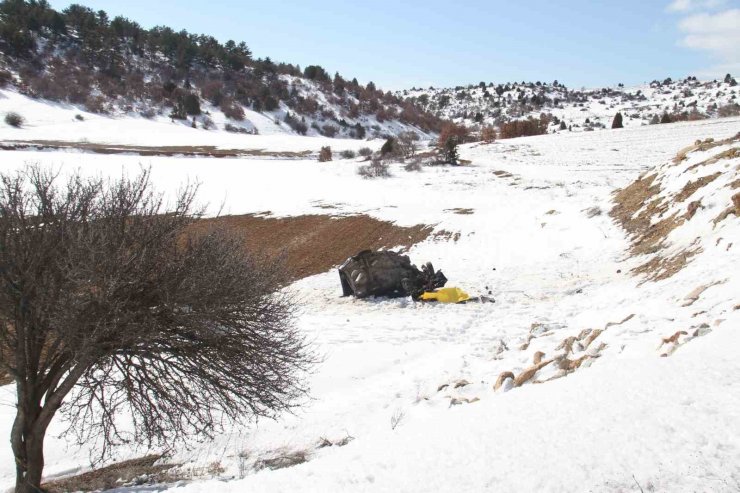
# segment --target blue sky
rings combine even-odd
[[[481,82],[556,80],[573,87],[640,83],[658,78],[687,76],[716,77],[728,72],[740,72],[740,0],[529,0],[521,3],[508,0],[428,1],[380,0],[371,1],[227,0],[77,0],[81,4],[135,20],[145,27],[160,25],[216,36],[220,40],[246,41],[256,57],[266,57],[302,65],[317,64],[348,77],[356,77],[363,83],[371,80],[384,89],[458,85]],[[64,9],[72,2],[51,0],[53,8]]]

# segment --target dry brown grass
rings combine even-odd
[[[694,216],[701,206],[701,201],[696,200],[698,201],[694,201],[690,202],[687,208],[687,211],[685,215],[685,219],[690,220]]]
[[[678,164],[685,160],[688,154],[695,151],[706,151],[719,146],[730,144],[739,140],[740,140],[740,132],[734,136],[729,138],[716,141],[711,138],[705,139],[704,141],[700,140],[696,141],[694,145],[686,147],[680,151],[673,160],[673,164]]]
[[[514,382],[514,386],[518,387],[522,385],[534,377],[539,370],[544,367],[550,364],[554,360],[545,360],[538,363],[526,369],[521,373],[515,377]]]
[[[140,484],[147,483],[159,483],[179,479],[166,473],[176,465],[154,465],[157,461],[161,459],[162,455],[150,455],[140,458],[121,462],[85,473],[44,483],[42,486],[44,490],[50,493],[58,493],[76,491],[101,491],[132,483]]]
[[[290,151],[266,151],[262,149],[222,149],[215,146],[205,145],[183,146],[141,146],[50,140],[33,140],[29,141],[9,142],[0,143],[0,150],[56,150],[71,149],[100,154],[112,155],[117,154],[136,154],[142,156],[178,156],[228,158],[241,157],[267,157],[290,158],[306,158],[312,154],[310,150],[296,152]]]
[[[683,189],[673,198],[677,202],[682,202],[692,195],[695,191],[701,188],[715,180],[723,174],[721,172],[717,172],[710,175],[705,176],[694,181],[687,182]]]
[[[510,371],[506,371],[501,373],[497,379],[497,380],[494,385],[494,390],[497,391],[500,389],[506,379],[511,378],[511,379],[515,379],[515,375],[511,372]]]
[[[652,281],[658,281],[670,278],[686,266],[691,259],[703,250],[699,247],[684,250],[671,257],[656,256],[652,258],[647,262],[635,268],[632,272],[638,275],[643,274],[647,276],[647,280]]]
[[[293,217],[277,218],[252,215],[226,216],[198,221],[190,228],[196,235],[213,226],[225,228],[242,236],[245,249],[263,254],[271,258],[283,258],[290,281],[325,272],[340,264],[349,257],[365,249],[379,249],[397,247],[404,249],[424,240],[431,234],[432,228],[425,225],[403,227],[364,215],[336,217],[325,215],[309,215]]]

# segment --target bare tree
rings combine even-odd
[[[39,492],[44,463],[43,444],[47,428],[59,409],[70,419],[70,429],[80,440],[99,439],[103,453],[116,444],[134,441],[157,447],[192,435],[211,436],[227,424],[288,410],[305,391],[301,376],[313,361],[304,339],[294,330],[291,299],[279,290],[282,280],[278,269],[245,253],[240,239],[222,231],[203,227],[193,206],[195,187],[185,187],[170,208],[151,187],[148,172],[113,182],[84,178],[78,172],[66,182],[35,165],[15,174],[0,174],[0,369],[16,380],[17,412],[10,436],[16,464],[16,492]]]

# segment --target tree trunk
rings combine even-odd
[[[16,465],[16,482],[15,493],[38,493],[42,491],[41,482],[44,465],[43,443],[46,431],[46,426],[38,420],[29,420],[27,414],[19,406],[11,434],[11,443]]]

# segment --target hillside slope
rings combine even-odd
[[[274,62],[270,58],[254,59],[246,44],[229,41],[222,44],[210,35],[199,35],[162,26],[145,29],[134,21],[120,16],[110,19],[106,13],[75,4],[62,11],[53,10],[46,1],[4,0],[0,4],[0,86],[12,86],[22,93],[37,98],[74,105],[83,110],[106,115],[135,115],[155,119],[167,118],[200,128],[246,133],[317,135],[361,139],[413,131],[425,136],[440,130],[441,120],[396,97],[377,88],[372,82],[362,85],[355,79],[346,79],[337,73],[332,77],[318,64],[302,69],[296,65]]]
[[[544,130],[549,132],[586,131],[610,128],[617,111],[622,114],[624,127],[639,126],[672,121],[696,120],[740,115],[740,87],[730,74],[724,80],[700,81],[693,77],[675,81],[668,79],[634,87],[621,86],[593,89],[581,89],[569,88],[555,81],[551,83],[531,83],[481,84],[476,86],[418,89],[399,91],[397,95],[440,117],[474,128],[488,125],[501,126],[504,122],[533,118],[544,122]]]
[[[734,207],[739,159],[736,152],[740,118],[732,118],[628,128],[618,132],[565,133],[462,146],[461,155],[473,164],[459,167],[433,166],[414,173],[395,163],[388,179],[366,180],[357,175],[358,163],[349,159],[321,164],[312,159],[228,159],[125,155],[106,156],[59,151],[1,151],[4,170],[15,169],[30,161],[114,177],[151,164],[154,183],[170,192],[187,179],[199,179],[203,200],[232,214],[257,213],[279,217],[313,214],[365,214],[405,226],[432,224],[433,233],[408,251],[415,264],[431,261],[449,277],[449,285],[496,298],[496,302],[446,306],[396,299],[356,300],[343,297],[335,270],[308,277],[289,286],[303,305],[297,322],[325,359],[310,378],[311,397],[296,414],[230,431],[211,441],[196,441],[169,453],[164,462],[179,465],[173,475],[188,480],[177,491],[485,491],[698,491],[736,491],[740,483],[739,398],[737,346],[740,221]],[[78,447],[59,435],[64,423],[56,422],[47,442],[47,474],[51,478],[87,470],[93,443]],[[13,409],[13,388],[1,387],[0,434],[7,434]],[[697,251],[667,277],[660,268],[644,270],[657,257],[659,267],[688,248]],[[14,471],[8,448],[0,448],[0,486],[12,483]],[[120,447],[115,459],[128,459],[152,453],[144,448]],[[119,491],[161,491],[174,485],[124,486]],[[309,137],[288,137],[280,145],[302,147]],[[291,461],[303,463],[275,471],[270,468]],[[323,242],[331,239],[312,236],[300,240]],[[660,224],[676,218],[670,231]],[[649,186],[636,185],[652,176]]]

